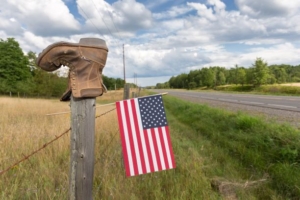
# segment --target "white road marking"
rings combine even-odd
[[[229,99],[217,98],[220,100],[226,101],[237,102],[237,100],[233,100]]]
[[[245,101],[239,101],[243,103],[257,104],[265,104],[263,103],[257,102]]]
[[[288,106],[275,104],[267,104],[267,105],[281,107],[294,108],[298,108],[293,106]]]

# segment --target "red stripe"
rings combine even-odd
[[[168,159],[167,158],[167,154],[166,150],[165,143],[163,135],[163,133],[162,129],[164,129],[164,127],[159,127],[158,129],[161,143],[162,151],[165,165],[166,169],[169,169]]]
[[[133,138],[132,134],[131,123],[130,123],[132,119],[130,119],[129,112],[130,112],[128,108],[128,101],[124,101],[124,110],[127,124],[129,140],[130,146],[132,157],[134,171],[134,175],[138,175],[137,160],[135,152]]]
[[[132,100],[131,103],[132,108],[133,116],[134,119],[133,119],[135,127],[136,132],[137,142],[138,147],[140,156],[140,160],[142,168],[142,172],[143,174],[146,173],[146,168],[144,154],[142,146],[141,138],[140,134],[144,134],[142,133],[141,133],[139,129],[137,115],[136,111],[135,102],[136,101]]]
[[[123,125],[122,115],[121,113],[120,102],[116,102],[117,113],[119,125],[120,134],[122,146],[123,156],[125,169],[126,171],[126,176],[130,176],[130,173],[129,164],[127,152],[125,139]]]
[[[166,133],[169,147],[171,158],[172,164],[174,169],[176,166],[176,165],[173,152],[171,141],[170,137],[169,128],[167,125],[165,128],[166,129]]]
[[[158,171],[162,170],[162,168],[159,154],[157,141],[156,138],[154,128],[149,129],[151,130],[151,134],[154,146],[154,147],[156,158],[157,163],[158,167]]]
[[[150,168],[150,172],[154,172],[155,170],[154,171],[154,166],[152,156],[152,154],[149,141],[148,134],[147,130],[142,131],[144,132],[145,143],[146,145],[148,156],[149,164]]]

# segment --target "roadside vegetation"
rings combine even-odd
[[[4,40],[0,38],[0,95],[12,96],[17,97],[30,97],[45,98],[60,97],[64,93],[67,88],[68,81],[67,77],[68,73],[68,69],[65,70],[65,72],[61,71],[47,72],[36,66],[35,62],[37,55],[31,51],[26,54],[24,54],[18,42],[13,38],[8,38]],[[103,81],[106,86],[108,90],[117,90],[124,87],[124,80],[119,78],[111,78],[103,75]]]
[[[299,162],[300,136],[299,131],[286,124],[282,124],[266,122],[263,118],[252,117],[242,113],[233,113],[199,104],[190,103],[168,96],[164,96],[164,100],[177,167],[174,169],[130,178],[126,178],[121,158],[121,147],[116,115],[114,111],[96,119],[94,191],[94,199],[240,199],[297,199],[300,195],[299,182],[300,171]],[[46,116],[45,114],[69,110],[69,104],[55,100],[45,100],[0,97],[0,104],[1,111],[0,124],[1,145],[0,152],[0,170],[4,169],[17,160],[35,150],[67,129],[70,125],[69,114]],[[0,199],[67,199],[68,193],[69,150],[69,136],[66,135],[0,177]],[[110,102],[122,99],[122,94],[111,95],[97,98],[97,103]],[[112,109],[113,106],[97,107],[97,115]]]
[[[190,103],[179,100],[172,97],[165,97],[165,105],[169,114],[176,119],[177,123],[173,123],[192,128],[192,134],[190,131],[184,131],[182,136],[190,137],[190,141],[194,143],[195,147],[205,159],[208,163],[213,162],[212,166],[204,170],[206,174],[212,178],[217,176],[230,182],[236,182],[256,180],[267,179],[267,181],[261,185],[250,190],[251,196],[254,195],[255,199],[297,199],[300,195],[300,182],[298,178],[300,175],[300,157],[299,153],[300,145],[300,131],[286,124],[282,124],[266,122],[263,118],[254,117],[241,113],[233,113],[223,110],[211,108],[204,105]],[[249,191],[246,189],[238,192],[240,199],[251,199],[246,195]],[[207,142],[208,146],[203,145]]]
[[[214,89],[217,91],[230,92],[240,92],[257,94],[261,94],[278,95],[283,95],[300,96],[300,83],[292,84],[293,83],[289,84],[279,84],[269,85],[265,85],[258,87],[254,87],[250,85],[243,85],[245,86],[239,85],[234,85],[218,86]],[[203,88],[204,90],[206,89],[207,91],[207,88]]]
[[[175,89],[202,90],[219,90],[226,91],[245,92],[268,93],[277,93],[299,95],[299,90],[294,87],[290,87],[282,86],[282,84],[286,85],[289,83],[300,83],[300,65],[296,65],[294,66],[285,64],[275,65],[268,65],[268,63],[261,58],[257,58],[252,65],[253,66],[245,67],[236,65],[235,67],[229,69],[227,68],[218,66],[204,67],[200,69],[192,70],[188,73],[183,73],[176,76],[172,76],[167,82],[156,84],[155,88],[158,89],[168,89],[166,88]]]

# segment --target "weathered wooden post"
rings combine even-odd
[[[94,167],[94,152],[95,118],[95,98],[77,99],[71,96],[71,133],[70,140],[71,156],[70,165],[69,196],[70,200],[91,200],[92,198],[93,179]]]
[[[124,92],[123,99],[129,99],[130,97],[130,84],[125,84],[124,87]]]
[[[81,38],[79,43],[58,42],[50,45],[40,53],[36,61],[36,65],[47,71],[54,71],[64,65],[69,67],[69,82],[67,90],[61,97],[60,101],[71,101],[71,121],[70,152],[69,193],[69,200],[92,200],[93,177],[94,171],[94,145],[95,123],[95,107],[96,97],[102,95],[105,88],[102,79],[102,71],[106,63],[108,49],[104,40],[96,38]]]

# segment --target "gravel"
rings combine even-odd
[[[238,111],[250,114],[250,115],[259,116],[269,121],[278,123],[283,124],[287,123],[297,128],[298,129],[300,129],[300,112],[295,112],[291,111],[281,110],[271,108],[261,107],[249,105],[242,104],[238,104],[226,102],[210,100],[198,98],[188,97],[180,95],[173,95],[172,93],[172,95],[182,99],[197,103],[205,104],[211,107],[219,108],[227,110],[234,112],[238,112]]]

